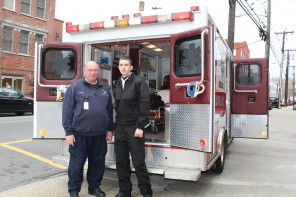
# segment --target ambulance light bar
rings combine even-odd
[[[196,7],[191,7],[191,11],[187,12],[182,12],[167,14],[159,15],[141,16],[141,14],[139,13],[135,13],[131,18],[128,14],[126,15],[122,15],[122,19],[118,19],[118,16],[112,16],[110,21],[103,21],[86,24],[73,25],[71,22],[66,23],[66,32],[71,33],[80,31],[84,31],[100,29],[104,29],[118,27],[129,26],[145,24],[156,23],[162,23],[178,21],[193,21],[194,17],[193,12],[198,11],[199,11],[199,6],[194,6]]]
[[[67,23],[66,24],[66,32],[77,32],[78,30],[78,25],[73,25],[71,24],[73,23],[69,22]]]
[[[157,19],[156,15],[152,15],[150,16],[143,16],[141,22],[142,24],[157,23]]]

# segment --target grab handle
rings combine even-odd
[[[197,86],[198,86],[202,84],[203,84],[204,80],[204,75],[205,59],[205,35],[208,34],[208,29],[204,29],[201,34],[201,78],[199,82],[198,80]],[[176,89],[179,89],[181,87],[186,87],[190,84],[188,83],[176,83],[175,86]]]

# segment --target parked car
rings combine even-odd
[[[30,112],[33,113],[33,98],[25,97],[19,92],[13,89],[8,88],[0,87],[0,113],[15,113],[18,115],[22,115],[26,112]]]
[[[273,108],[277,108],[278,106],[278,98],[276,97],[271,96],[270,98],[269,96],[269,109],[271,110]]]
[[[287,105],[289,106],[293,105],[293,100],[289,99],[287,101]]]

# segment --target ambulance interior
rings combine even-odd
[[[101,69],[101,73],[100,77],[102,81],[106,82],[113,91],[116,86],[116,84],[121,75],[118,68],[119,58],[123,56],[129,56],[132,60],[133,68],[133,72],[138,75],[142,76],[145,80],[149,88],[150,100],[150,107],[151,107],[148,125],[145,130],[145,136],[146,142],[159,143],[169,143],[169,134],[168,129],[166,130],[165,120],[166,112],[165,107],[168,107],[170,102],[170,95],[169,91],[170,85],[170,45],[169,41],[144,41],[142,42],[136,42],[125,44],[112,44],[108,45],[94,44],[91,47],[91,59],[99,63]]]

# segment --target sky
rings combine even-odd
[[[120,16],[124,14],[132,14],[138,12],[139,0],[127,0],[129,1],[113,0],[56,0],[56,18],[75,24],[82,24],[106,20],[110,20],[111,16]],[[277,33],[294,31],[294,34],[286,34],[285,45],[285,50],[291,50],[296,49],[296,22],[293,21],[296,19],[296,0],[279,0],[271,2],[271,41],[274,53],[270,49],[270,77],[277,78],[280,76],[280,66],[282,55],[281,51],[283,34],[274,34]],[[149,10],[153,7],[162,8],[163,12],[168,13],[178,11],[189,11],[191,6],[206,5],[210,14],[217,25],[224,39],[227,39],[228,29],[228,15],[229,7],[228,0],[183,0],[178,3],[178,1],[166,0],[141,0],[145,2],[145,10]],[[250,51],[250,58],[261,58],[265,57],[265,43],[259,36],[258,28],[246,13],[242,9],[238,3],[236,3],[235,39],[235,42],[247,41]],[[262,25],[267,25],[267,0],[241,0],[247,2],[257,15],[256,17]],[[290,51],[290,66],[296,66],[296,51]],[[283,73],[282,77],[285,77],[286,57],[284,63]],[[289,73],[289,78],[292,78],[293,68]]]

